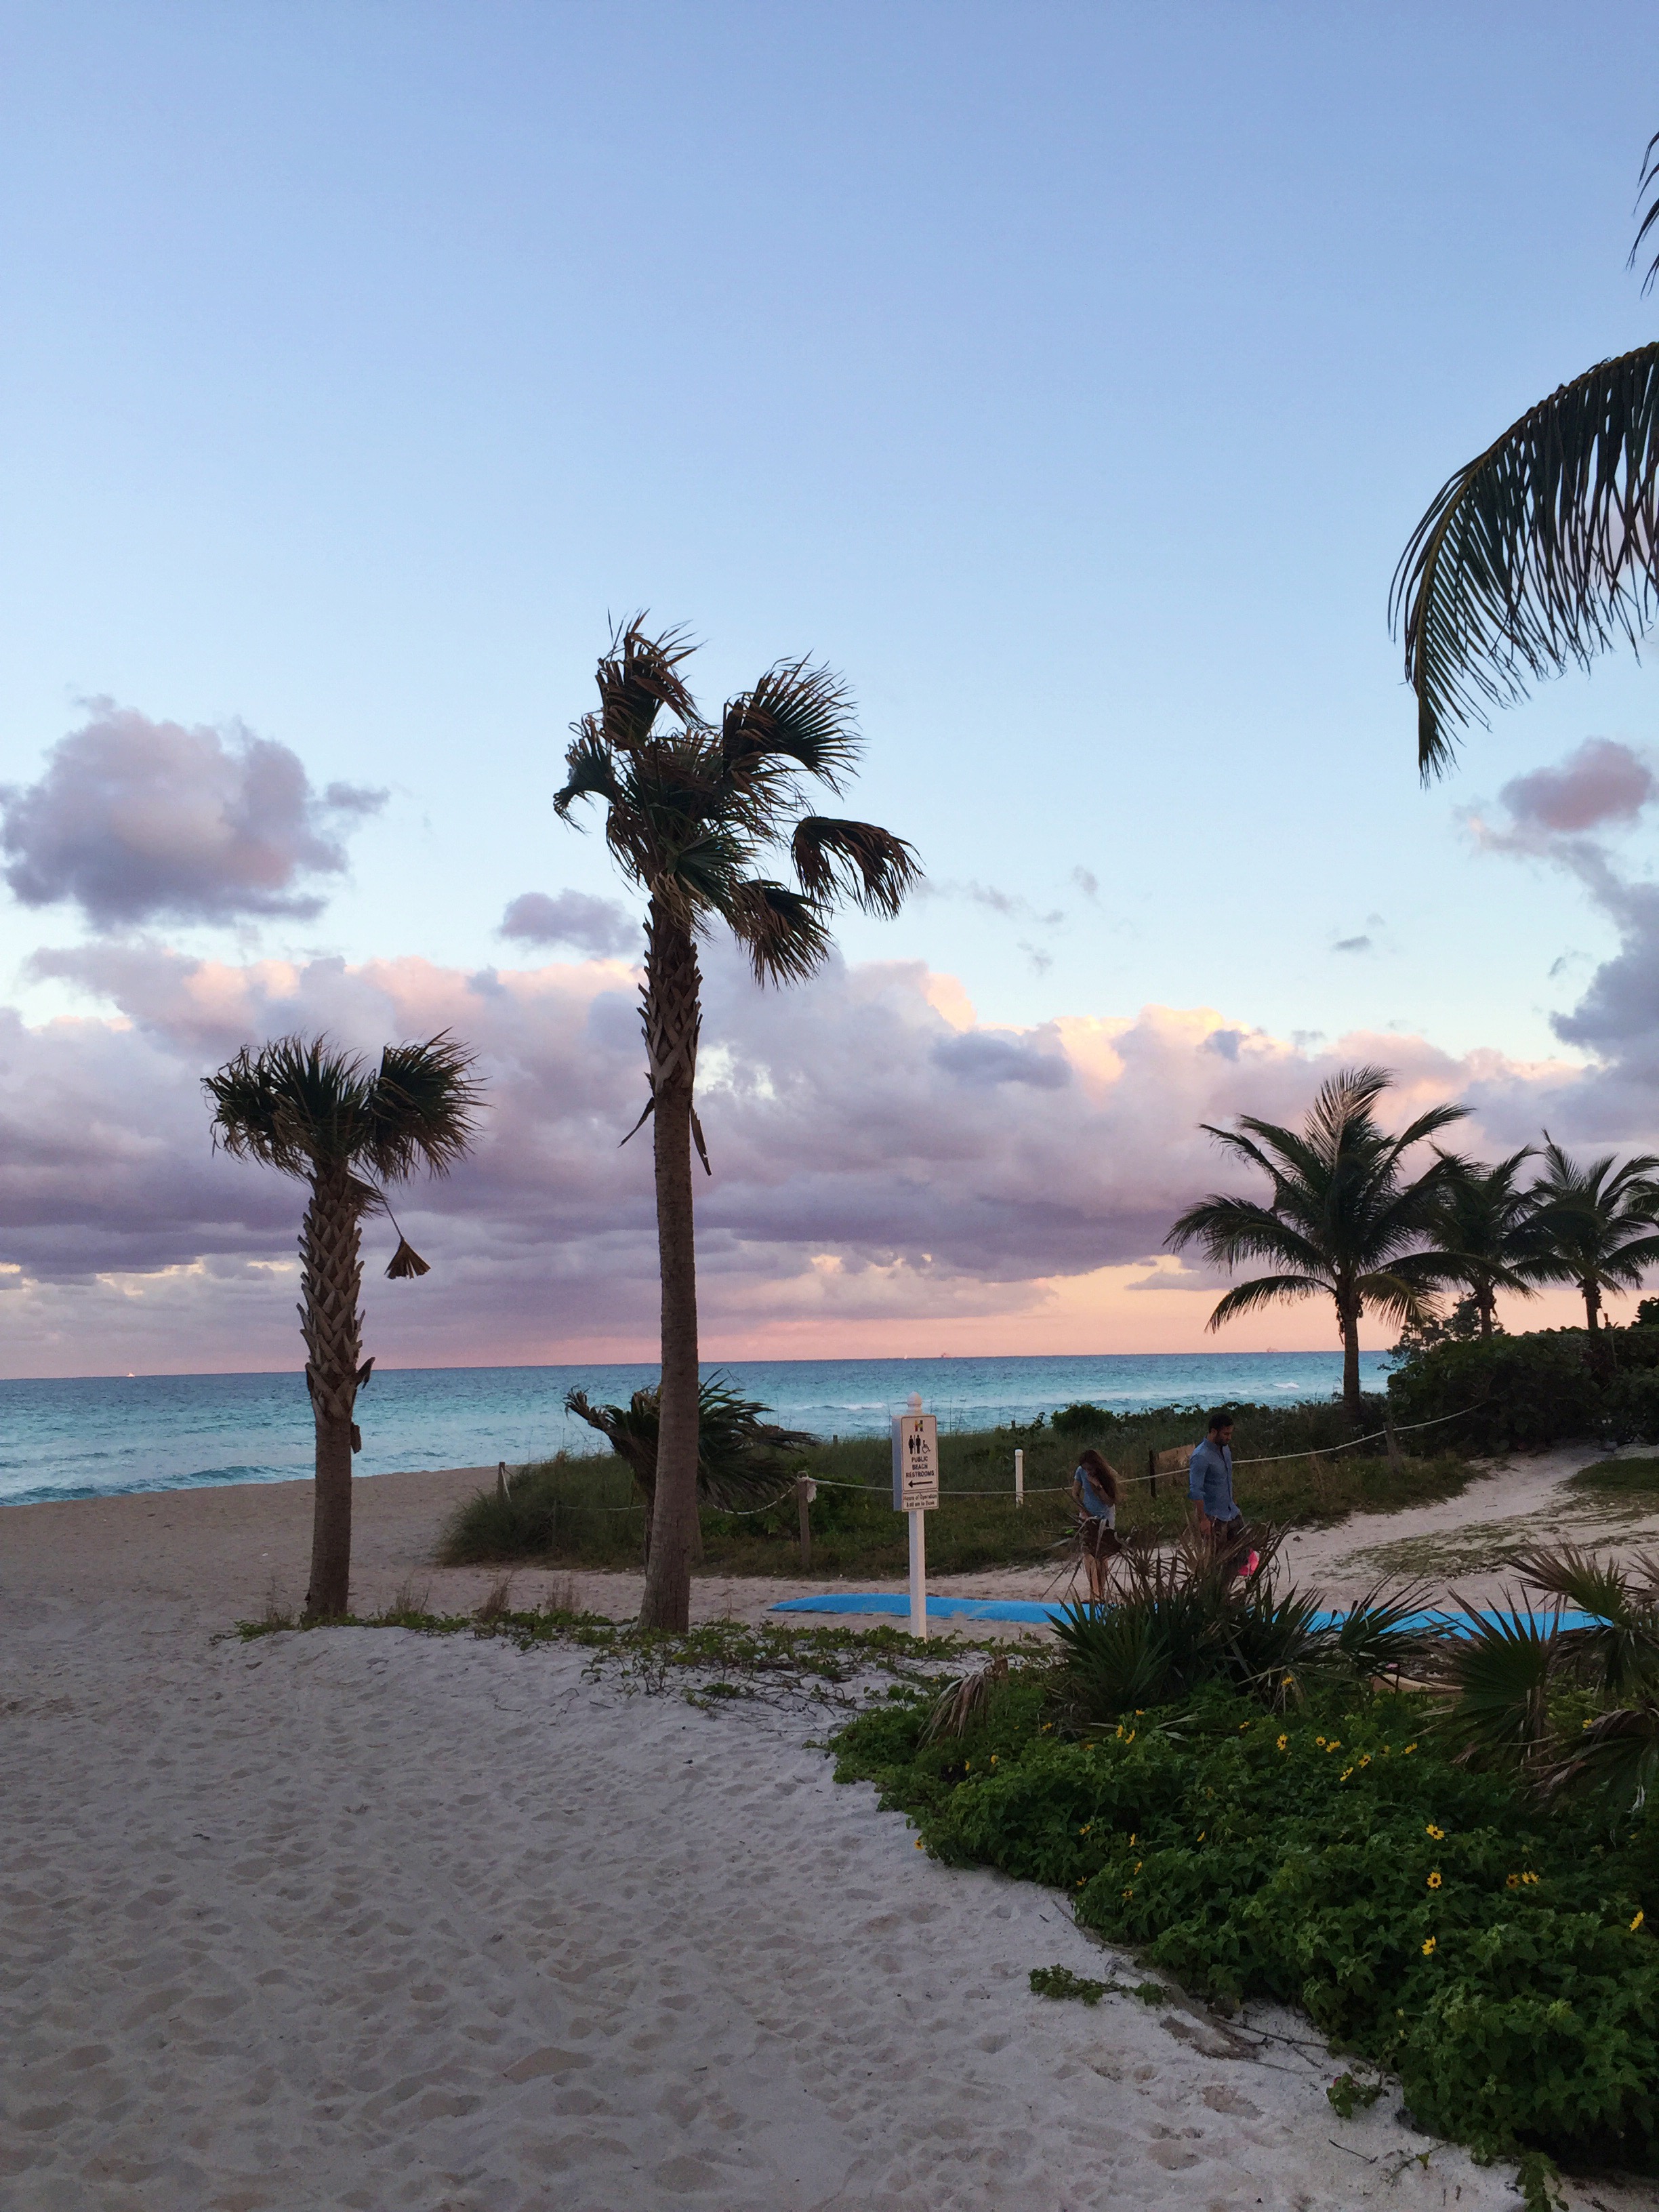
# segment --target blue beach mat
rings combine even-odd
[[[987,1600],[929,1595],[927,1600],[927,1620],[994,1620],[1047,1626],[1071,1609],[1064,1603],[1048,1601]],[[908,1595],[887,1593],[828,1593],[775,1602],[769,1610],[778,1612],[872,1614],[908,1618]],[[1553,1622],[1565,1629],[1595,1626],[1593,1617],[1582,1612],[1538,1612],[1519,1616],[1504,1610],[1483,1610],[1476,1616],[1486,1622],[1529,1621],[1537,1632],[1547,1632]],[[1427,1611],[1409,1617],[1405,1626],[1448,1626],[1456,1630],[1470,1617],[1462,1613]],[[1344,1616],[1338,1611],[1316,1613],[1313,1625],[1323,1626],[1339,1624]]]

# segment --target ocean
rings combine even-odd
[[[0,1381],[0,1504],[298,1478],[312,1472],[312,1425],[301,1375],[289,1373]],[[1330,1352],[708,1363],[785,1425],[828,1437],[882,1433],[915,1390],[946,1431],[987,1429],[1085,1400],[1121,1411],[1146,1406],[1327,1400],[1340,1388],[1340,1353]],[[563,1410],[565,1390],[578,1384],[598,1401],[620,1401],[656,1376],[652,1365],[590,1365],[376,1370],[357,1407],[365,1446],[355,1469],[361,1475],[415,1468],[523,1463],[567,1449],[593,1450],[600,1439]],[[1361,1358],[1364,1388],[1383,1388],[1390,1355],[1382,1351]]]

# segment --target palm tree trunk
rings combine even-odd
[[[1483,1340],[1489,1340],[1493,1333],[1495,1319],[1495,1293],[1488,1285],[1476,1291],[1477,1304],[1480,1323],[1480,1334]]]
[[[1593,1338],[1598,1332],[1599,1323],[1600,1295],[1599,1285],[1593,1278],[1587,1278],[1581,1284],[1580,1287],[1585,1301],[1587,1317],[1587,1329]]]
[[[1339,1308],[1343,1350],[1343,1395],[1345,1407],[1356,1431],[1359,1429],[1363,1417],[1361,1396],[1358,1316],[1344,1306]]]
[[[648,920],[643,1020],[653,1105],[653,1146],[661,1296],[661,1364],[657,1468],[648,1561],[640,1626],[683,1632],[689,1625],[690,1565],[697,1528],[697,1470],[699,1450],[699,1365],[691,1152],[691,1114],[701,1013],[699,969],[690,929],[653,897]]]
[[[300,1239],[302,1268],[301,1326],[308,1355],[305,1373],[315,1423],[315,1481],[312,1562],[304,1612],[308,1619],[338,1617],[348,1611],[350,1573],[352,1457],[356,1438],[353,1418],[362,1359],[360,1206],[351,1178],[343,1167],[331,1167],[315,1173]]]

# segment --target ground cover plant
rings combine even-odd
[[[1170,1407],[1122,1415],[1087,1405],[1064,1408],[1036,1424],[941,1436],[942,1504],[928,1518],[929,1572],[951,1573],[1012,1565],[1061,1568],[1061,1553],[1073,1519],[1067,1485],[1079,1449],[1094,1443],[1127,1478],[1145,1478],[1148,1453],[1197,1441],[1208,1408]],[[1339,1450],[1352,1432],[1341,1405],[1236,1407],[1239,1496],[1249,1517],[1291,1526],[1328,1522],[1357,1510],[1389,1511],[1453,1495],[1472,1478],[1470,1463],[1430,1431],[1431,1452],[1390,1460],[1377,1442]],[[759,1511],[701,1513],[703,1566],[723,1572],[791,1577],[800,1571],[794,1472],[809,1474],[819,1486],[810,1508],[814,1577],[893,1577],[907,1571],[906,1524],[891,1509],[890,1446],[884,1437],[819,1443],[790,1453],[772,1505]],[[538,1561],[561,1565],[637,1567],[646,1526],[643,1505],[624,1460],[611,1455],[542,1461],[509,1472],[505,1488],[483,1491],[453,1515],[439,1548],[444,1565]],[[1143,1479],[1130,1481],[1119,1526],[1173,1534],[1186,1521],[1185,1482],[1164,1479],[1155,1498]],[[1025,1506],[1014,1506],[1012,1471],[1016,1448],[1024,1452]],[[1366,1428],[1382,1427],[1382,1401],[1369,1400]]]
[[[1570,1487],[1599,1492],[1635,1493],[1659,1498],[1659,1457],[1638,1456],[1601,1461],[1577,1471],[1569,1478]]]
[[[1624,1770],[1534,1766],[1481,1731],[1469,1695],[1480,1673],[1449,1662],[1451,1698],[1399,1680],[1435,1672],[1437,1658],[1404,1618],[1408,1596],[1373,1600],[1347,1648],[1269,1574],[1257,1588],[1217,1587],[1197,1556],[1161,1577],[1148,1572],[1121,1612],[1142,1614],[1138,1635],[1076,1615],[1060,1657],[1013,1665],[981,1696],[920,1694],[856,1717],[837,1737],[838,1778],[873,1781],[884,1803],[909,1814],[922,1846],[947,1865],[988,1864],[1067,1893],[1079,1921],[1226,2011],[1253,1997],[1297,2004],[1338,2047],[1398,2076],[1418,2124],[1468,2144],[1480,2158],[1516,2157],[1534,2206],[1551,2202],[1550,2160],[1655,2166],[1659,2149],[1659,1948],[1648,1922],[1659,1909],[1659,1819]],[[1554,1737],[1587,1718],[1583,1667],[1575,1695],[1554,1700]],[[1167,1646],[1157,1668],[1144,1662],[1159,1630]],[[1630,1656],[1629,1634],[1603,1643]]]

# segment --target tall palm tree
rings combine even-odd
[[[1459,725],[1524,697],[1528,683],[1582,665],[1621,637],[1635,647],[1659,609],[1659,341],[1595,366],[1534,406],[1443,484],[1413,534],[1396,569],[1390,596],[1390,626],[1403,627],[1407,678],[1419,697],[1419,766],[1425,780],[1450,766]],[[1659,132],[1649,142],[1639,191],[1659,186]],[[1659,221],[1659,191],[1642,219],[1631,261]],[[1656,258],[1643,289],[1659,274]]]
[[[1548,1253],[1541,1269],[1542,1279],[1574,1284],[1584,1299],[1587,1328],[1594,1338],[1600,1331],[1602,1294],[1636,1288],[1646,1270],[1659,1261],[1659,1156],[1637,1155],[1615,1170],[1615,1155],[1607,1155],[1582,1167],[1546,1133],[1542,1173],[1534,1187],[1538,1225],[1547,1239]]]
[[[779,663],[708,721],[681,674],[692,647],[678,630],[649,637],[640,616],[617,631],[596,672],[601,706],[574,723],[565,784],[554,802],[562,819],[585,798],[604,802],[607,844],[624,874],[647,895],[642,1016],[652,1115],[661,1291],[661,1362],[657,1486],[641,1626],[680,1631],[688,1626],[690,1565],[696,1535],[699,1379],[691,1144],[709,1168],[693,1099],[702,1002],[696,940],[718,921],[732,931],[761,983],[802,981],[817,969],[833,950],[828,917],[838,896],[890,917],[920,873],[912,847],[878,825],[807,812],[805,778],[838,793],[861,752],[851,699],[839,678],[803,659]],[[787,843],[794,885],[761,872],[767,856]]]
[[[319,1036],[287,1036],[241,1053],[203,1082],[211,1107],[214,1143],[234,1157],[253,1159],[307,1182],[310,1193],[298,1242],[302,1261],[301,1318],[307,1356],[305,1371],[315,1426],[315,1481],[312,1560],[305,1609],[307,1619],[334,1617],[347,1611],[350,1565],[352,1455],[362,1447],[354,1407],[374,1361],[362,1361],[361,1230],[366,1216],[389,1210],[384,1186],[409,1178],[419,1166],[441,1176],[467,1152],[475,1132],[479,1090],[470,1078],[470,1055],[445,1033],[422,1042],[388,1045],[374,1068]],[[400,1234],[388,1277],[410,1278],[429,1271]]]
[[[1549,1236],[1540,1222],[1536,1193],[1518,1181],[1522,1164],[1534,1156],[1534,1148],[1528,1146],[1492,1164],[1443,1153],[1445,1168],[1430,1232],[1441,1260],[1443,1281],[1466,1288],[1474,1301],[1482,1339],[1491,1337],[1495,1323],[1496,1295],[1500,1291],[1532,1297],[1549,1256]]]
[[[1278,1271],[1237,1285],[1221,1298],[1209,1319],[1211,1330],[1265,1305],[1322,1294],[1334,1301],[1343,1350],[1343,1396],[1356,1429],[1361,1419],[1358,1324],[1368,1309],[1398,1323],[1421,1322],[1444,1264],[1428,1246],[1446,1167],[1443,1157],[1409,1180],[1401,1164],[1409,1150],[1463,1116],[1468,1109],[1451,1103],[1431,1109],[1393,1137],[1378,1125],[1372,1109],[1394,1079],[1384,1068],[1364,1066],[1340,1072],[1322,1085],[1299,1132],[1243,1115],[1237,1131],[1202,1125],[1224,1149],[1269,1177],[1268,1200],[1212,1194],[1189,1208],[1173,1225],[1167,1242],[1177,1250],[1196,1243],[1212,1263],[1234,1267],[1252,1258],[1278,1262]]]

